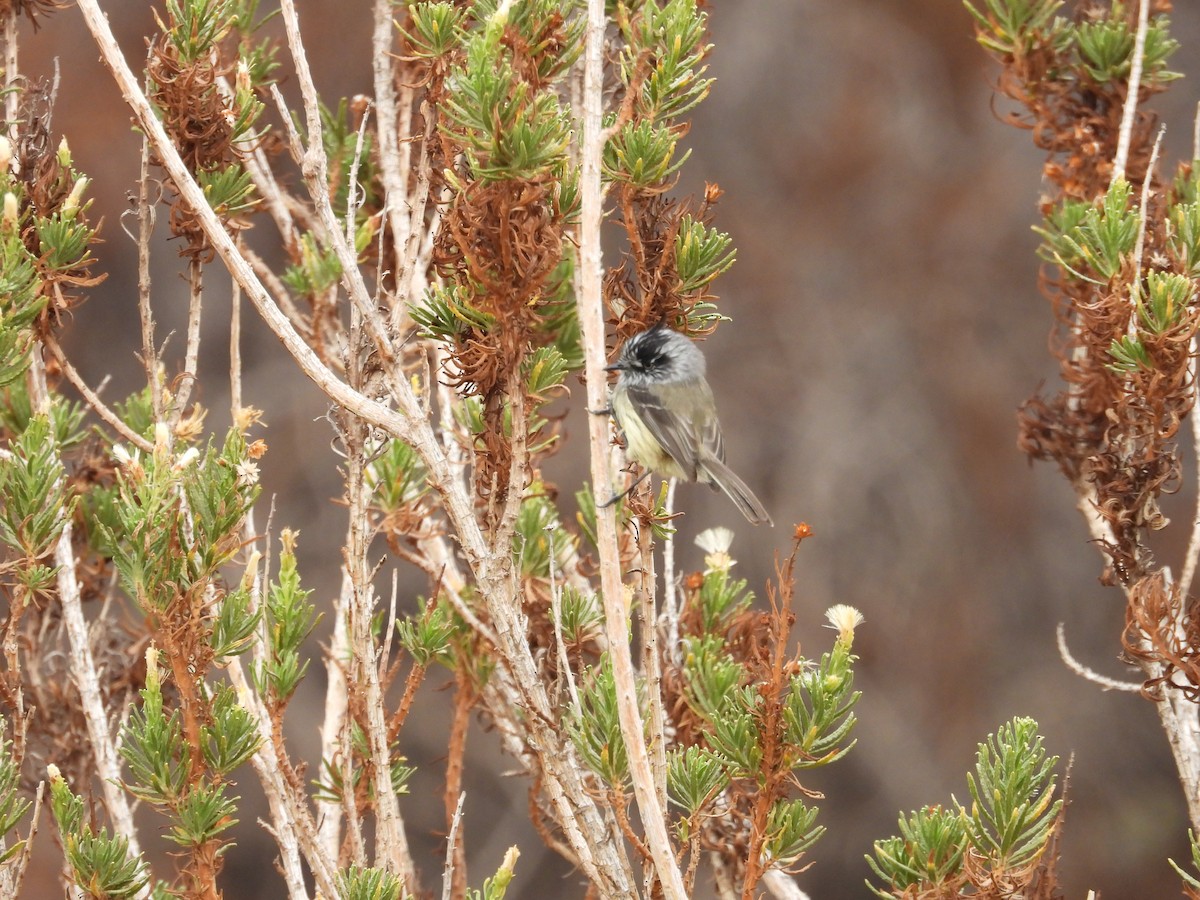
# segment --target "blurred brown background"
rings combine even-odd
[[[820,821],[828,827],[798,881],[817,900],[865,896],[863,855],[874,840],[894,833],[898,811],[967,797],[965,778],[978,742],[1014,714],[1035,717],[1052,753],[1074,758],[1061,873],[1068,898],[1096,889],[1110,900],[1179,896],[1166,856],[1187,860],[1185,808],[1153,706],[1134,695],[1105,693],[1068,672],[1055,650],[1054,623],[1064,622],[1075,655],[1100,671],[1117,677],[1122,595],[1097,583],[1100,566],[1066,484],[1049,465],[1029,466],[1015,447],[1015,407],[1056,372],[1046,350],[1050,311],[1036,289],[1034,218],[1042,158],[1026,135],[995,120],[990,82],[998,72],[974,43],[969,19],[959,0],[755,0],[711,5],[714,93],[696,114],[682,194],[713,180],[726,190],[717,218],[738,246],[738,263],[717,287],[733,320],[706,347],[733,465],[760,494],[779,524],[773,531],[748,527],[723,497],[692,487],[680,488],[681,542],[689,566],[700,562],[690,538],[712,523],[736,527],[739,571],[761,590],[796,521],[806,520],[817,533],[799,554],[798,635],[814,656],[831,643],[821,613],[833,602],[854,604],[867,616],[858,638],[858,745],[845,760],[805,782],[825,794]],[[23,27],[22,60],[27,72],[47,73],[57,58],[63,77],[52,131],[66,133],[106,216],[102,261],[110,276],[80,311],[68,334],[70,350],[93,384],[110,375],[109,398],[138,386],[135,251],[117,222],[137,177],[137,145],[115,88],[74,9],[46,19],[37,35]],[[246,324],[247,401],[269,410],[264,488],[277,492],[275,521],[301,529],[302,573],[321,598],[337,589],[337,539],[344,528],[323,400],[301,380],[271,335],[252,320]],[[500,777],[493,737],[476,728],[470,749],[479,780],[468,787],[465,829],[476,886],[515,840],[524,852],[510,897],[579,896],[573,880],[525,829],[524,782]],[[370,90],[367,0],[307,0],[300,5],[319,86],[328,99]],[[406,750],[420,768],[405,808],[429,887],[441,869],[437,840],[445,715],[442,695],[428,690],[416,711]],[[1190,75],[1155,103],[1167,123],[1167,164],[1188,154],[1200,72],[1200,8],[1180,2],[1173,32],[1183,45],[1172,66]],[[211,427],[227,424],[227,278],[211,269],[200,400],[212,409]],[[233,900],[281,896],[268,864],[273,850],[247,809],[238,848],[230,854],[226,896]],[[173,247],[161,239],[154,277],[161,333],[182,327],[186,301]],[[150,4],[124,0],[106,4],[125,49],[137,69],[151,25]],[[314,762],[322,677],[315,665],[312,683],[291,712],[296,753]],[[572,438],[549,473],[569,495],[585,471],[579,411],[568,420]],[[1158,549],[1177,570],[1193,503],[1191,484],[1166,506],[1175,521]],[[258,796],[248,769],[240,786],[247,798]]]

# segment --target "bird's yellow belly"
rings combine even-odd
[[[691,476],[667,453],[658,440],[634,409],[632,403],[624,392],[617,392],[612,399],[613,412],[625,438],[628,456],[640,465],[666,477],[690,480]]]

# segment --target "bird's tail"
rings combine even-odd
[[[703,479],[713,486],[721,489],[734,503],[749,522],[756,525],[764,523],[774,525],[762,504],[753,492],[725,463],[709,454],[702,464],[703,472],[708,477]]]

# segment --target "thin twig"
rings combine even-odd
[[[1200,490],[1198,490],[1192,528],[1182,567],[1179,583],[1180,596],[1187,598],[1190,594],[1200,556]],[[1200,403],[1200,361],[1197,355],[1197,339],[1194,334],[1190,340],[1190,351],[1189,356],[1191,369],[1193,398],[1192,397],[1193,414],[1190,418],[1190,422],[1193,439],[1193,448],[1197,470],[1197,483],[1200,484],[1200,423],[1195,412]]]
[[[373,10],[372,60],[375,101],[377,116],[378,153],[388,221],[392,234],[392,255],[388,262],[398,274],[401,264],[401,249],[406,231],[406,217],[402,214],[401,205],[407,201],[406,179],[401,167],[393,57],[391,51],[395,27],[392,16],[395,7],[391,0],[375,0]]]
[[[155,327],[151,303],[150,242],[156,220],[155,204],[150,200],[150,151],[148,139],[143,135],[142,141],[137,214],[138,218],[138,303],[142,340],[141,358],[145,368],[155,422],[165,421],[164,415],[160,365],[154,335]]]
[[[201,336],[201,325],[203,290],[203,268],[198,259],[192,259],[189,264],[188,276],[189,290],[189,310],[184,365],[184,369],[180,376],[175,406],[170,418],[172,429],[178,424],[184,415],[196,380]]]
[[[321,759],[332,761],[340,757],[339,748],[348,740],[345,736],[348,705],[348,688],[343,670],[352,653],[347,628],[350,600],[353,589],[349,570],[343,566],[341,588],[334,600],[333,619],[334,631],[325,654],[326,691],[322,724],[320,728],[321,742]],[[341,840],[341,832],[343,804],[334,801],[316,798],[319,824],[318,841],[329,856],[336,860]],[[351,782],[347,777],[342,783],[347,786],[343,793],[348,795]],[[348,765],[348,759],[343,759],[343,765]]]
[[[17,20],[19,16],[19,7],[10,7],[4,18],[3,28],[4,38],[4,79],[5,95],[4,108],[9,140],[15,145],[18,124],[19,106],[21,95],[17,83],[20,78],[18,60]]]
[[[352,304],[362,315],[365,328],[377,353],[377,359],[388,379],[391,391],[402,404],[400,394],[412,393],[398,364],[382,318],[370,296],[358,262],[353,240],[347,241],[339,226],[328,192],[328,161],[321,138],[322,130],[319,99],[302,41],[294,0],[281,0],[280,9],[302,96],[307,129],[307,146],[299,163],[319,220],[342,267],[342,279]],[[271,85],[278,104],[281,100],[277,86]]]
[[[298,231],[283,192],[271,168],[266,154],[258,142],[251,148],[239,144],[239,157],[264,204],[279,231],[287,250],[292,252],[298,243]],[[233,102],[235,92],[227,77],[223,75],[217,78],[217,86],[223,98]]]
[[[639,617],[641,621],[642,667],[649,711],[649,724],[647,738],[655,787],[660,805],[665,809],[667,801],[666,792],[666,718],[662,695],[661,656],[655,602],[657,579],[654,564],[652,530],[644,529],[639,535],[639,549],[641,553],[641,586],[638,592],[639,604]]]
[[[251,714],[262,744],[251,760],[269,802],[272,825],[266,829],[275,840],[280,852],[279,866],[287,887],[289,900],[309,900],[301,859],[299,830],[305,827],[307,821],[296,813],[297,799],[287,783],[279,764],[285,748],[275,746],[269,717],[258,696],[251,694],[240,656],[229,657],[226,666],[240,704]],[[246,563],[243,578],[250,588],[249,615],[256,615],[261,606],[263,587],[269,566],[262,552],[253,548]],[[269,645],[263,635],[268,623],[265,615],[259,617],[259,639],[253,642],[254,665],[264,665],[266,649]],[[336,860],[336,855],[325,859],[314,853],[309,861],[318,885],[328,882],[328,859]],[[253,507],[247,511],[241,527],[247,547],[253,547],[257,540]],[[268,521],[264,542],[269,554],[272,508]],[[310,847],[316,840],[309,840]]]
[[[663,597],[661,619],[665,619],[667,642],[666,655],[677,666],[681,655],[679,635],[680,601],[676,580],[675,529],[667,529],[663,544]],[[669,520],[674,512],[674,500],[677,481],[673,478],[667,480],[667,489],[664,506],[664,514]]]
[[[1193,129],[1192,160],[1193,163],[1200,159],[1200,103],[1198,103],[1196,114],[1194,118]]]
[[[1147,225],[1149,217],[1149,205],[1154,172],[1165,133],[1165,125],[1159,131],[1154,143],[1148,167],[1143,181],[1140,200],[1138,228],[1133,257],[1133,278],[1131,283],[1130,300],[1132,308],[1127,327],[1127,333],[1132,337],[1136,337],[1138,320],[1137,309],[1141,295],[1141,271]]]
[[[1146,38],[1148,27],[1149,0],[1140,0],[1139,5],[1138,25],[1132,59],[1127,92],[1123,108],[1117,148],[1113,164],[1110,186],[1120,178],[1124,178],[1135,121],[1140,90],[1140,85],[1144,64]]]
[[[145,452],[152,453],[154,448],[153,443],[137,433],[129,426],[90,388],[64,354],[53,333],[48,333],[45,337],[45,345],[58,362],[67,378],[80,393],[91,408],[127,441]]]
[[[452,820],[447,841],[446,857],[443,874],[443,885],[442,900],[451,900],[455,857],[454,849],[457,842],[457,836],[463,813],[465,798],[465,790],[459,794],[455,811]]]
[[[428,102],[423,102],[421,108],[422,119],[425,126],[415,174],[415,192],[409,202],[408,228],[401,265],[396,278],[398,289],[407,281],[409,285],[409,301],[413,300],[420,294],[436,228],[423,229],[431,184],[431,164],[429,154],[429,145],[433,138],[438,113]],[[407,313],[407,304],[399,302],[393,310],[391,323],[394,330],[399,333],[402,316]],[[441,204],[434,206],[435,223],[440,216]],[[444,193],[449,194],[448,187]]]
[[[359,681],[366,721],[365,728],[371,762],[376,822],[375,860],[388,862],[390,870],[399,875],[407,893],[420,894],[416,868],[411,855],[392,777],[387,717],[384,708],[384,693],[379,679],[378,653],[372,627],[375,598],[367,556],[372,535],[367,524],[369,498],[365,475],[368,454],[364,443],[367,432],[365,425],[355,417],[349,417],[342,435],[346,447],[345,488],[348,511],[348,531],[344,551],[344,565],[350,581],[349,630],[352,673]],[[360,320],[357,308],[352,308],[350,339],[350,362],[348,369],[352,385],[361,385]]]
[[[275,304],[280,308],[292,325],[305,340],[312,339],[314,333],[312,324],[296,305],[287,287],[265,261],[246,245],[242,244],[239,252],[248,262],[253,273],[259,278]]]
[[[1114,690],[1137,693],[1142,689],[1142,684],[1117,680],[1101,674],[1079,662],[1072,654],[1065,639],[1065,625],[1059,622],[1056,629],[1056,639],[1060,656],[1068,668],[1085,679],[1099,685],[1105,690]]]
[[[563,638],[562,619],[562,589],[556,576],[555,567],[557,549],[554,544],[554,534],[555,528],[552,523],[545,529],[549,546],[549,572],[551,599],[551,606],[559,672],[559,684],[566,683],[572,709],[578,710],[582,708],[575,680]]]
[[[233,278],[231,290],[230,327],[230,396],[231,418],[235,425],[240,421],[243,407],[242,381],[241,332],[241,288],[237,281]]]
[[[302,853],[312,872],[318,891],[326,897],[337,897],[336,878],[336,858],[327,855],[317,841],[315,824],[289,784],[280,764],[281,748],[275,746],[269,716],[258,696],[251,691],[240,659],[233,657],[229,661],[227,670],[241,706],[251,713],[263,744],[251,758],[251,763],[263,787],[271,813],[271,832],[280,850],[280,863],[290,900],[309,900],[300,858]]]

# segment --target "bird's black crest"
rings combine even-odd
[[[674,336],[673,332],[665,326],[659,325],[654,328],[633,336],[623,350],[621,355],[627,367],[645,372],[661,372],[669,366],[671,361],[667,349]]]

